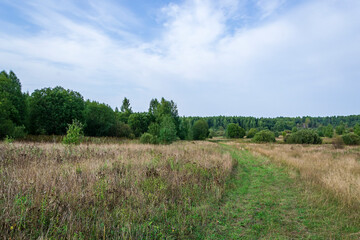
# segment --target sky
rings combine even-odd
[[[13,70],[22,83],[22,91],[31,93],[36,89],[59,86],[79,92],[85,98],[109,104],[113,108],[120,107],[124,97],[129,98],[133,111],[148,111],[150,99],[163,97],[176,103],[181,116],[246,116],[265,117],[288,116],[324,116],[360,114],[360,0],[354,0],[145,0],[34,0],[30,1],[14,0],[0,0],[0,70]]]

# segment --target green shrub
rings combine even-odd
[[[192,129],[193,137],[194,140],[205,140],[208,136],[209,132],[209,128],[207,123],[204,119],[200,119],[195,122]]]
[[[153,141],[154,136],[152,134],[148,133],[144,133],[140,138],[140,142],[144,144],[151,144]]]
[[[261,131],[256,133],[252,141],[257,143],[266,142],[276,142],[274,133],[268,130],[263,130]]]
[[[16,139],[21,139],[26,137],[26,135],[27,135],[25,130],[25,126],[16,126],[14,129],[12,136]]]
[[[248,132],[247,134],[247,138],[253,138],[257,132],[257,129],[255,128],[251,128]]]
[[[68,125],[67,135],[64,137],[63,142],[65,144],[72,144],[76,145],[81,143],[80,142],[83,137],[83,124],[77,120],[73,120],[73,123]]]
[[[229,138],[243,138],[245,135],[245,130],[239,126],[240,125],[233,123],[229,123],[226,130],[226,136]]]
[[[314,130],[306,129],[301,129],[303,130],[298,130],[298,131],[289,135],[284,139],[286,143],[295,144],[321,144],[322,142],[321,138],[319,136]]]
[[[356,134],[352,133],[349,133],[344,135],[343,134],[342,138],[345,144],[348,145],[360,145],[360,136]]]

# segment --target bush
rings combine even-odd
[[[16,126],[14,129],[12,136],[13,137],[16,139],[20,139],[25,138],[27,134],[26,135],[25,126]]]
[[[196,140],[205,140],[208,136],[209,132],[209,128],[207,122],[205,120],[201,119],[195,122],[193,127],[192,129],[193,135],[193,139]]]
[[[255,135],[252,141],[257,143],[266,142],[276,142],[274,133],[268,130],[263,130],[259,132],[255,134]]]
[[[234,123],[229,123],[226,130],[226,136],[229,138],[243,138],[245,135],[245,130],[238,125]]]
[[[335,149],[343,149],[345,146],[345,144],[342,138],[340,137],[335,137],[337,138],[333,139],[332,144]]]
[[[321,138],[319,136],[314,130],[306,129],[301,129],[303,130],[298,130],[298,131],[289,135],[284,139],[286,143],[295,144],[321,144],[322,142]]]
[[[257,129],[255,128],[251,128],[248,132],[247,134],[247,138],[253,138],[257,132]]]
[[[77,120],[73,120],[73,123],[68,125],[67,135],[64,137],[63,142],[65,144],[72,144],[76,145],[81,143],[80,142],[83,137],[83,124]]]
[[[360,143],[360,136],[357,136],[359,135],[352,133],[348,133],[350,134],[346,134],[342,136],[342,138],[345,144],[348,145],[359,145]]]
[[[144,133],[140,138],[140,143],[146,144],[150,144],[154,142],[153,141],[154,136],[152,134],[148,133]]]

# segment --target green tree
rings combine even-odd
[[[99,103],[95,101],[87,101],[85,111],[85,126],[84,131],[87,136],[94,136],[98,137],[103,136],[116,136],[116,116],[114,112],[110,106],[105,104]]]
[[[196,140],[204,140],[208,137],[209,131],[208,123],[203,119],[200,119],[195,122],[192,128],[193,139]]]
[[[133,132],[136,137],[140,137],[143,133],[147,132],[150,121],[148,113],[134,113],[130,115],[128,123],[131,128]]]
[[[360,124],[358,123],[357,123],[354,128],[354,133],[358,135],[359,137],[360,135]]]
[[[4,70],[0,74],[0,139],[5,137],[7,135],[11,137],[18,137],[20,131],[21,132],[25,133],[24,127],[27,114],[26,101],[26,95],[21,92],[21,85],[19,80],[16,76],[11,70],[8,75]]]
[[[233,123],[229,123],[226,130],[226,136],[229,138],[243,138],[245,135],[245,130],[239,126],[240,125]]]
[[[161,143],[168,144],[169,144],[176,140],[177,138],[176,131],[176,127],[173,118],[170,116],[164,116],[162,121],[160,125],[160,134],[159,138]]]
[[[30,132],[34,134],[52,134],[61,135],[66,133],[67,126],[72,123],[73,119],[77,119],[82,123],[84,119],[83,113],[85,105],[83,98],[78,92],[67,90],[61,87],[57,87],[53,88],[46,88],[39,90],[35,90],[30,97]]]
[[[335,128],[335,130],[337,135],[343,135],[345,132],[346,128],[344,124],[343,123],[339,125]]]
[[[128,120],[130,116],[133,112],[131,107],[130,106],[130,100],[125,97],[123,100],[121,108],[121,112],[117,113],[119,116],[119,120],[124,123],[128,123]]]
[[[330,123],[329,125],[325,127],[325,129],[324,136],[330,138],[332,138],[334,133],[334,130],[332,125]]]

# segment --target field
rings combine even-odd
[[[235,141],[216,143],[198,141],[194,142],[179,142],[169,145],[148,145],[133,143],[89,143],[76,146],[67,146],[57,143],[0,143],[0,225],[1,239],[262,239],[300,239],[304,238],[319,239],[358,239],[360,235],[359,201],[360,197],[360,148],[353,147],[337,150],[330,145],[310,146],[297,145],[240,143]]]

